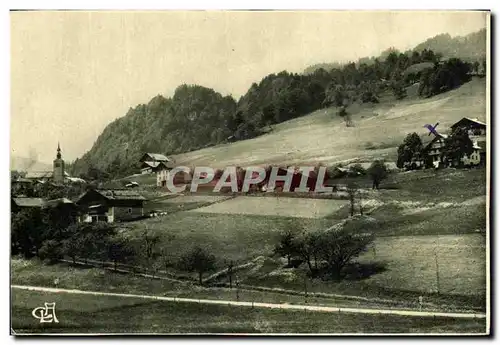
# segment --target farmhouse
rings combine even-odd
[[[483,122],[475,118],[475,119],[465,117],[451,126],[451,129],[454,130],[457,128],[461,128],[467,131],[468,134],[471,139],[471,140],[476,137],[479,137],[486,136],[486,124]]]
[[[100,221],[111,222],[116,222],[132,220],[140,218],[144,216],[144,202],[146,198],[136,192],[131,190],[107,189],[102,189],[98,190],[89,190],[78,199],[77,204],[81,209],[83,215],[80,220],[83,222],[93,222]]]
[[[172,165],[173,161],[169,158],[162,154],[154,153],[145,153],[140,160],[140,168],[142,174],[156,173],[157,177],[157,187],[166,186],[166,182],[168,178],[168,172],[172,169]]]
[[[458,128],[461,128],[467,131],[469,137],[473,144],[473,151],[469,156],[465,155],[460,159],[464,166],[475,166],[485,164],[486,160],[486,124],[476,119],[463,118],[451,126],[452,132]],[[423,151],[428,155],[431,162],[436,167],[443,163],[443,149],[445,146],[445,140],[448,136],[447,135],[438,133],[438,135],[434,136],[431,141],[426,144],[424,143],[429,136],[421,136],[423,142],[425,146]],[[424,163],[418,159],[417,166]]]
[[[162,154],[156,153],[145,153],[139,161],[140,163],[141,173],[145,174],[155,172],[161,169],[167,165],[167,163],[171,161],[169,158]],[[163,166],[161,164],[162,162]]]
[[[429,156],[429,160],[431,161],[433,166],[437,168],[442,162],[443,154],[443,150],[445,146],[445,140],[448,136],[445,134],[441,134],[439,132],[437,136],[436,134],[426,146],[425,146],[423,151]],[[416,166],[423,165],[423,162],[418,161]]]

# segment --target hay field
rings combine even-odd
[[[218,305],[202,305],[106,296],[73,295],[16,290],[12,290],[12,329],[19,333],[175,333],[335,333],[406,333],[410,332],[429,333],[438,333],[443,332],[458,333],[485,332],[485,320],[467,320],[440,318],[403,317],[392,315],[375,315],[308,312],[306,318],[303,311],[276,310],[242,307],[234,307]],[[41,305],[48,300],[56,302],[56,313],[59,323],[41,324],[31,316],[31,310]]]
[[[357,158],[368,162],[374,158],[384,158],[388,160],[395,160],[397,147],[408,133],[415,132],[422,134],[427,132],[423,124],[440,122],[439,131],[447,131],[450,125],[464,117],[474,117],[485,120],[486,114],[486,89],[484,79],[473,79],[472,81],[455,90],[428,99],[404,100],[400,102],[358,106],[350,110],[355,126],[347,128],[337,115],[335,108],[321,109],[311,114],[276,125],[271,132],[256,138],[212,147],[175,156],[177,164],[187,164],[191,166],[204,165],[220,168],[232,165],[277,164],[310,164],[316,162],[331,164],[341,161]],[[368,151],[367,147],[374,148]]]
[[[163,203],[214,203],[223,201],[232,198],[232,196],[218,195],[186,195],[180,194],[174,197],[162,200]]]
[[[369,277],[369,284],[391,289],[397,289],[423,292],[427,293],[438,292],[446,294],[473,295],[486,295],[486,244],[483,236],[475,234],[465,234],[461,235],[384,237],[375,240],[375,248],[360,257],[360,262],[386,262],[386,271]]]
[[[295,198],[277,197],[254,197],[240,196],[230,200],[191,210],[190,212],[218,214],[230,214],[291,217],[304,218],[322,218],[336,211],[348,203],[344,200],[318,199]]]
[[[484,310],[486,290],[486,257],[484,236],[476,234],[461,235],[384,237],[376,238],[374,245],[356,260],[360,266],[365,268],[341,281],[314,279],[309,281],[308,292],[331,293],[413,301],[418,301],[418,296],[423,295],[427,301],[433,301],[444,306],[474,306]],[[244,284],[303,291],[303,275],[309,270],[304,263],[298,270],[284,267],[285,261],[267,258],[256,262],[239,274]],[[352,273],[356,272],[352,266]]]

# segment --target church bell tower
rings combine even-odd
[[[53,162],[53,181],[56,183],[63,183],[64,181],[64,172],[65,170],[64,161],[61,157],[61,151],[59,143],[58,144],[56,159]]]

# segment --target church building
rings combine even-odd
[[[58,183],[63,183],[64,181],[65,175],[64,177],[65,170],[65,166],[64,161],[61,157],[61,151],[59,143],[58,144],[56,159],[53,162],[53,182]]]
[[[58,144],[56,158],[53,162],[53,171],[35,171],[27,172],[25,178],[34,181],[38,181],[44,183],[44,182],[63,183],[69,178],[69,174],[65,170],[65,163],[62,158],[61,151],[59,143]]]

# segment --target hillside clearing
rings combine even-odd
[[[423,124],[440,122],[440,131],[446,131],[450,125],[464,117],[476,117],[484,120],[486,112],[486,88],[484,79],[474,79],[459,88],[428,99],[406,100],[392,104],[368,105],[359,106],[355,109],[350,110],[355,126],[347,128],[343,122],[336,114],[336,108],[322,109],[309,115],[294,119],[274,126],[271,132],[256,138],[212,147],[174,156],[178,165],[201,166],[210,166],[216,168],[222,168],[232,165],[247,166],[257,164],[299,164],[319,162],[331,164],[356,157],[363,161],[370,161],[376,158],[384,158],[391,161],[395,160],[397,146],[409,132],[426,133]],[[371,144],[376,149],[366,150],[367,144]],[[388,143],[392,146],[386,146],[381,143]]]

